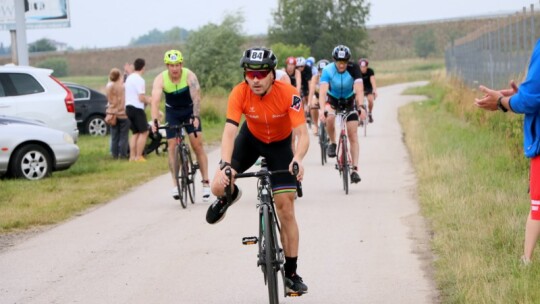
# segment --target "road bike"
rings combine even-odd
[[[157,129],[167,129],[175,131],[175,143],[173,168],[175,181],[178,191],[178,196],[174,198],[179,200],[183,209],[187,208],[188,197],[192,204],[194,204],[195,190],[195,176],[199,167],[198,164],[193,162],[190,147],[185,141],[185,136],[187,133],[184,127],[192,125],[189,123],[183,123],[179,125],[171,125],[161,126]],[[195,131],[195,136],[197,136]]]
[[[358,113],[356,110],[348,111],[346,104],[346,100],[342,99],[338,100],[338,104],[335,121],[340,122],[340,126],[339,139],[337,144],[336,155],[337,162],[336,167],[343,181],[343,187],[347,195],[349,191],[349,177],[352,167],[352,159],[348,145],[347,119],[350,115]]]
[[[321,150],[321,164],[324,166],[327,161],[327,150],[329,143],[329,139],[324,122],[319,122],[318,137],[319,143]]]
[[[280,225],[277,216],[272,192],[270,176],[280,174],[292,174],[287,170],[279,170],[269,171],[266,163],[266,159],[262,157],[261,164],[261,170],[254,172],[238,173],[233,177],[240,178],[256,177],[258,179],[257,186],[258,191],[257,196],[258,202],[257,206],[259,215],[259,236],[245,237],[241,240],[244,245],[251,245],[258,244],[258,255],[257,266],[261,267],[265,283],[267,285],[270,304],[279,304],[278,272],[280,272],[283,285],[284,296],[300,296],[303,294],[295,293],[287,293],[285,286],[284,261],[285,261],[283,249],[280,245]],[[226,187],[226,195],[228,203],[232,201],[231,187]],[[297,194],[299,198],[303,196],[301,183],[297,181]],[[298,172],[299,168],[297,163],[293,163],[293,170],[295,176]],[[233,174],[229,168],[224,171],[230,178]]]

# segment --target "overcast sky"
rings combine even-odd
[[[248,0],[153,0],[68,0],[70,5],[71,27],[67,28],[39,29],[27,29],[27,42],[30,43],[42,38],[50,38],[76,48],[86,47],[93,48],[121,46],[128,44],[131,39],[147,33],[154,28],[164,32],[176,26],[191,30],[195,30],[208,23],[220,24],[227,12],[242,11],[246,21],[243,27],[245,34],[265,34],[272,21],[272,13],[277,7],[278,0],[264,0],[260,1]],[[479,15],[505,13],[510,14],[521,10],[525,6],[529,9],[531,3],[535,3],[535,9],[539,10],[539,2],[530,0],[454,0],[448,1],[426,0],[371,0],[371,11],[367,26],[376,25],[433,20]],[[0,42],[6,45],[11,45],[9,31],[0,31]]]

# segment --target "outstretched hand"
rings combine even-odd
[[[500,91],[496,91],[481,85],[480,87],[479,85],[479,90],[484,93],[484,96],[480,98],[475,98],[475,105],[482,109],[486,110],[495,111],[497,110],[497,102],[498,98],[502,95]]]

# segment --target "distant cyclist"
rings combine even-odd
[[[210,197],[210,192],[208,176],[208,162],[207,155],[203,147],[202,125],[200,119],[200,106],[201,102],[200,93],[200,86],[196,75],[191,71],[183,66],[183,57],[180,51],[176,50],[168,50],[164,56],[164,62],[168,69],[157,75],[153,82],[152,95],[152,121],[159,120],[159,107],[163,93],[165,97],[165,120],[168,125],[179,125],[186,122],[192,122],[192,124],[186,128],[191,146],[195,152],[202,176],[203,192],[203,201],[208,201]],[[175,147],[176,143],[174,130],[167,130],[168,147],[168,151],[175,151]],[[170,171],[173,176],[173,184],[176,185],[176,179],[174,175],[174,153],[168,153],[169,157],[169,167]],[[179,195],[177,186],[171,189],[172,198],[178,199]],[[152,131],[157,132],[156,126],[152,123]],[[194,136],[197,131],[197,137]]]
[[[227,208],[240,198],[242,191],[225,174],[225,168],[232,168],[233,173],[245,171],[253,165],[260,156],[266,157],[269,171],[287,169],[292,172],[293,162],[297,162],[300,168],[297,177],[286,174],[271,176],[272,189],[278,217],[281,223],[281,234],[285,257],[285,281],[287,292],[307,293],[308,288],[296,271],[299,245],[299,230],[295,216],[295,206],[296,179],[302,180],[304,172],[302,161],[310,144],[300,97],[294,87],[279,81],[274,81],[277,58],[269,48],[252,48],[245,51],[240,63],[244,71],[244,81],[233,88],[229,97],[226,120],[222,137],[220,166],[214,176],[211,187],[217,199],[208,209],[206,219],[208,223],[215,224],[224,218]],[[226,185],[232,188],[232,201],[228,202],[223,192]],[[298,135],[297,144],[293,154],[291,140],[293,131]],[[243,115],[246,120],[238,131]]]
[[[329,157],[336,157],[335,116],[339,101],[345,101],[349,111],[354,111],[359,108],[362,116],[366,115],[361,106],[363,96],[363,91],[362,80],[358,64],[348,61],[351,57],[350,49],[346,46],[342,45],[338,45],[333,50],[332,55],[334,62],[326,66],[322,71],[320,82],[320,102],[323,107],[324,111],[328,113],[326,120],[326,124],[330,141],[327,153]],[[351,182],[356,183],[360,182],[360,177],[358,173],[359,145],[357,133],[359,116],[355,113],[348,116],[347,121],[347,129],[353,166],[351,174]],[[327,96],[328,100],[324,97]]]
[[[368,67],[369,63],[367,59],[363,58],[359,59],[359,64],[363,82],[364,90],[364,94],[368,99],[368,103],[369,115],[368,119],[371,124],[373,121],[372,115],[373,111],[374,101],[377,97],[377,92],[375,76],[374,70]]]
[[[314,74],[310,83],[308,96],[309,98],[309,105],[312,119],[313,119],[313,132],[316,136],[318,133],[319,111],[321,109],[319,101],[320,95],[319,96],[320,84],[320,78],[322,70],[329,64],[329,60],[323,59],[315,64],[317,71],[318,72]]]
[[[301,76],[300,72],[296,68],[296,64],[297,62],[295,57],[288,57],[286,60],[286,65],[285,70],[288,76],[289,76],[290,84],[297,89],[298,94],[300,94],[301,90]]]

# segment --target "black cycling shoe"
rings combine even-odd
[[[306,284],[303,283],[303,279],[298,275],[294,274],[290,277],[285,277],[285,283],[286,293],[289,295],[300,295],[304,294],[308,292],[308,288]]]
[[[368,119],[369,123],[373,123],[374,121],[372,115],[373,114],[369,114]]]
[[[209,224],[213,224],[217,223],[223,219],[227,210],[227,208],[239,200],[242,194],[241,190],[235,184],[234,189],[232,196],[232,202],[227,204],[226,197],[218,197],[214,203],[207,209],[206,219]]]
[[[327,149],[327,153],[328,157],[330,157],[331,158],[336,157],[336,149],[337,145],[333,143],[329,145]]]
[[[353,183],[358,183],[362,180],[361,179],[359,175],[356,171],[353,171],[350,176],[352,184]]]

